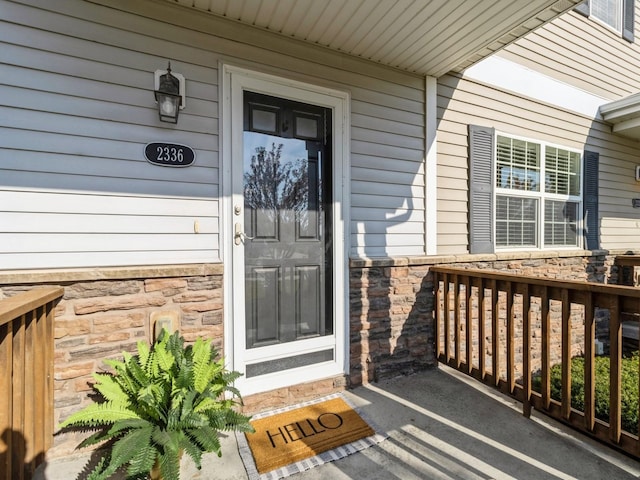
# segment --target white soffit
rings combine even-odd
[[[640,140],[640,93],[637,93],[606,104],[600,107],[600,112],[604,120],[612,125],[612,132],[620,135],[638,140]]]
[[[461,70],[482,59],[576,5],[583,0],[366,0],[165,0],[247,25],[414,73],[438,77],[452,70]]]

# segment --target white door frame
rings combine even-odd
[[[242,150],[242,139],[243,91],[247,90],[329,108],[333,114],[332,130],[333,192],[332,216],[333,220],[334,260],[333,270],[334,330],[331,345],[335,341],[335,361],[288,370],[286,375],[279,372],[248,379],[243,376],[235,383],[243,395],[248,395],[347,373],[349,365],[349,350],[348,346],[349,314],[348,254],[349,246],[349,192],[350,98],[349,93],[229,65],[223,64],[219,66],[221,91],[220,112],[222,191],[220,218],[221,222],[221,253],[224,265],[224,354],[228,368],[244,373],[246,360],[250,359],[251,352],[245,349],[244,338],[244,305],[233,305],[234,293],[244,299],[244,263],[237,260],[234,248],[234,238],[233,224],[237,220],[232,211],[235,204],[244,205],[243,195],[233,192],[233,160]],[[318,337],[319,345],[326,342],[326,338]],[[277,358],[277,345],[272,352]]]

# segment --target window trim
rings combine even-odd
[[[503,131],[495,130],[493,142],[493,163],[492,172],[493,194],[493,221],[492,226],[495,252],[518,251],[532,251],[569,250],[582,249],[584,244],[582,232],[583,228],[584,193],[584,154],[581,150],[563,145],[524,136],[510,134]],[[539,145],[540,163],[540,187],[539,191],[520,190],[498,187],[496,183],[498,172],[497,152],[498,136],[527,142]],[[533,198],[538,200],[538,209],[536,245],[518,247],[497,245],[497,200],[497,196],[502,196],[522,198]],[[544,180],[546,176],[546,148],[555,148],[579,154],[580,160],[580,169],[578,175],[580,195],[563,195],[544,191]],[[554,245],[546,246],[544,241],[545,237],[545,201],[561,201],[577,203],[577,213],[576,220],[577,230],[576,235],[577,241],[576,245]]]
[[[634,42],[635,18],[635,0],[620,0],[621,9],[620,10],[620,30],[616,29],[591,13],[591,6],[589,0],[585,0],[584,2],[574,7],[574,10],[585,17],[592,18],[599,24],[611,31],[625,40],[632,43]]]
[[[607,22],[595,14],[593,12],[593,6],[592,2],[588,2],[589,12],[589,16],[602,25],[607,28],[619,35],[623,35],[624,25],[624,20],[625,0],[616,0],[618,4],[619,9],[617,21],[619,25],[619,28],[617,28]]]

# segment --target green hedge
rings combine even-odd
[[[633,434],[638,434],[638,425],[639,391],[638,387],[639,375],[639,360],[638,351],[631,356],[622,359],[622,382],[621,389],[622,429]],[[597,418],[609,422],[609,381],[610,369],[609,357],[600,356],[595,358],[595,414]],[[571,368],[571,388],[572,408],[584,412],[584,357],[573,357]],[[562,369],[562,364],[556,364],[551,369],[551,397],[557,401],[561,401]],[[532,383],[532,389],[541,392],[541,376],[538,374],[533,376]]]

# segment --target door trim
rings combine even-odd
[[[238,132],[234,131],[233,119],[242,114],[242,91],[247,90],[329,108],[333,114],[332,128],[333,146],[332,158],[333,166],[333,202],[332,207],[333,219],[334,263],[333,267],[335,358],[333,363],[288,370],[287,375],[276,373],[249,379],[242,377],[235,383],[244,396],[348,373],[349,361],[349,313],[348,254],[350,242],[349,228],[350,170],[349,150],[350,140],[350,95],[345,92],[221,63],[219,67],[220,102],[221,174],[222,193],[220,214],[221,256],[225,268],[224,281],[224,354],[228,368],[244,373],[244,363],[235,342],[236,334],[235,328],[244,328],[244,323],[236,325],[234,321],[233,288],[244,289],[243,278],[238,279],[234,273],[233,244],[233,214],[234,196],[232,181],[232,155],[237,145]]]

